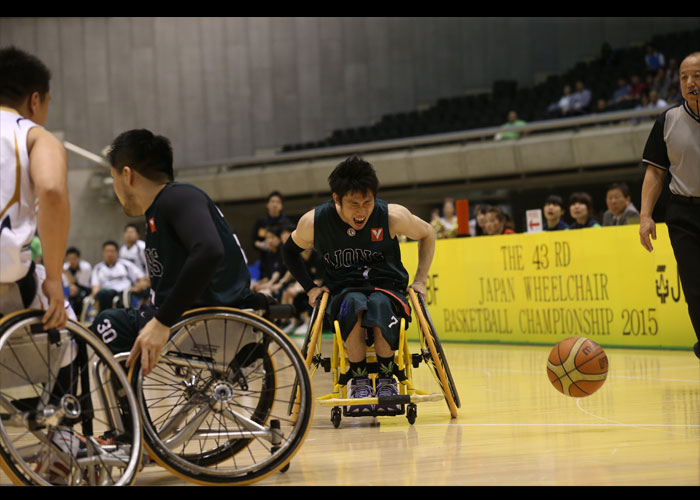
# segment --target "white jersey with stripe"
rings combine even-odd
[[[32,256],[29,246],[37,229],[37,201],[29,170],[29,154],[27,148],[27,136],[30,129],[39,125],[21,116],[14,110],[0,106],[0,283],[15,282],[26,275],[30,267]]]

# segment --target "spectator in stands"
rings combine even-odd
[[[603,98],[599,98],[598,100],[597,98],[596,104],[594,109],[594,113],[602,113],[609,112],[608,106],[608,102]]]
[[[585,192],[573,192],[569,199],[569,210],[573,222],[570,226],[570,229],[575,229],[591,227],[600,227],[600,223],[593,218],[593,202],[591,196]]]
[[[660,68],[656,73],[652,79],[652,83],[650,87],[650,91],[653,90],[657,91],[660,96],[665,97],[669,89],[670,83],[666,78],[666,71],[664,68]]]
[[[571,109],[571,98],[572,100],[571,86],[567,84],[563,89],[563,93],[559,100],[553,103],[549,106],[547,110],[550,116],[557,117],[563,117],[567,115]]]
[[[592,95],[590,90],[586,88],[582,80],[578,80],[575,85],[576,90],[571,97],[571,103],[569,114],[578,115],[587,114],[590,110],[591,99]]]
[[[74,247],[70,247],[66,250],[65,261],[63,267],[63,273],[68,284],[68,299],[76,315],[79,317],[81,313],[83,299],[91,294],[91,279],[92,267],[89,262],[81,258],[80,251]]]
[[[664,76],[664,88],[666,89],[666,93],[661,95],[668,101],[671,102],[670,93],[673,92],[678,95],[676,102],[681,102],[680,91],[680,72],[677,58],[671,58],[668,63],[668,67]]]
[[[480,236],[486,234],[484,229],[485,225],[485,216],[490,206],[486,204],[476,204],[473,210],[474,218],[469,221],[470,236]]]
[[[683,100],[679,85],[670,88],[666,96],[666,100],[669,106],[672,106],[678,104],[682,104]]]
[[[631,223],[638,223],[640,216],[639,212],[631,201],[630,190],[627,183],[612,183],[607,189],[606,200],[607,210],[603,216],[603,226],[625,225]]]
[[[129,223],[124,227],[123,239],[124,243],[119,250],[119,258],[131,261],[134,264],[141,269],[143,273],[147,276],[148,272],[145,253],[145,242],[141,240],[139,230],[137,225],[133,223]]]
[[[256,292],[264,293],[272,296],[281,289],[282,280],[285,276],[287,271],[282,258],[281,250],[283,243],[283,236],[285,236],[284,242],[291,232],[289,226],[273,226],[266,228],[265,239],[265,246],[266,250],[261,257],[260,268],[260,280],[251,285],[251,289]]]
[[[645,63],[646,67],[648,73],[652,74],[656,74],[657,71],[662,68],[665,68],[666,64],[664,55],[660,52],[650,43],[646,47],[646,54],[644,58]]]
[[[655,90],[651,90],[649,93],[649,100],[648,107],[653,108],[665,108],[670,105],[665,100],[660,97],[659,92]]]
[[[117,243],[113,241],[108,241],[103,244],[103,261],[95,265],[91,277],[91,294],[99,304],[100,311],[112,308],[113,298],[127,290],[138,293],[142,291],[149,286],[143,271],[130,261],[119,258],[119,248]]]
[[[617,87],[608,103],[611,106],[618,105],[627,99],[630,93],[630,87],[627,81],[624,77],[619,77],[617,83]]]
[[[266,240],[267,228],[272,227],[292,226],[292,222],[283,212],[283,197],[279,191],[274,191],[267,196],[266,207],[267,215],[257,219],[253,229],[253,243],[256,249],[261,252],[261,258],[268,249],[266,246]]]
[[[517,112],[512,110],[508,113],[507,122],[501,127],[505,129],[522,126],[526,125],[527,123],[519,118]],[[521,136],[521,132],[515,131],[504,131],[497,134],[496,133],[495,140],[499,140],[516,139]],[[524,132],[523,135],[527,135],[527,132]]]
[[[445,198],[443,205],[442,216],[440,216],[439,210],[435,209],[432,215],[431,224],[436,232],[438,238],[452,238],[457,236],[458,220],[456,213],[454,200],[451,198]]]
[[[562,230],[569,229],[569,226],[561,219],[566,212],[566,208],[563,200],[560,196],[552,194],[547,197],[544,204],[543,212],[546,222],[544,225],[544,230],[547,231]]]
[[[642,96],[646,91],[646,84],[640,80],[639,75],[635,74],[630,77],[629,93],[627,99],[632,100],[641,100]]]
[[[509,220],[508,216],[504,210],[497,206],[491,206],[487,211],[485,217],[485,224],[484,228],[487,235],[515,234],[515,231],[509,225]]]

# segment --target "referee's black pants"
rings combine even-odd
[[[700,204],[692,204],[677,201],[672,197],[668,205],[666,216],[666,221],[672,246],[677,263],[679,275],[688,306],[689,316],[699,342],[700,342]]]

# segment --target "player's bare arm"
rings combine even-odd
[[[64,303],[62,280],[63,262],[70,222],[70,208],[67,185],[67,156],[63,144],[51,133],[40,127],[34,127],[28,132],[27,145],[30,161],[30,174],[35,187],[38,203],[38,231],[41,237],[43,250],[43,262],[46,269],[46,279],[42,288],[49,301],[49,306],[43,319],[46,328],[64,327],[67,318]]]
[[[401,233],[410,239],[418,241],[418,264],[413,283],[409,286],[417,292],[425,296],[426,290],[426,284],[430,267],[434,256],[436,236],[435,232],[431,225],[413,214],[408,209],[401,205],[395,204],[388,204],[389,227],[392,238]]]
[[[314,217],[315,211],[312,209],[303,215],[300,219],[295,230],[291,234],[290,239],[298,249],[305,250],[313,246],[314,238]],[[313,307],[317,299],[321,296],[323,292],[329,292],[328,288],[324,286],[315,286],[311,287],[300,282],[307,292],[309,299],[309,304]],[[300,280],[299,274],[302,268],[295,269],[294,262],[298,257],[294,257],[289,253],[285,254],[285,261],[292,274],[296,274],[295,279]],[[286,252],[290,249],[284,248]]]

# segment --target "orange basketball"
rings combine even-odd
[[[608,359],[603,349],[596,343],[589,339],[581,337],[572,337],[559,342],[551,351],[547,363],[547,373],[550,381],[557,390],[566,395],[574,397],[584,397],[593,394],[604,384],[608,371]]]

